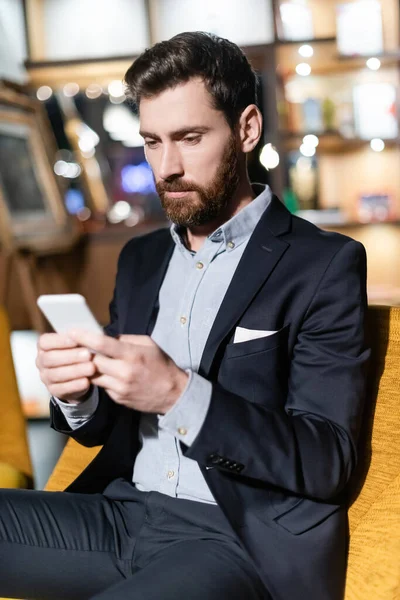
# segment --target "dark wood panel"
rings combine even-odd
[[[39,293],[55,293],[49,284],[48,272],[55,267],[64,288],[63,293],[82,293],[86,298],[88,303],[99,322],[104,325],[108,322],[108,305],[112,297],[119,253],[125,243],[132,237],[132,230],[126,228],[112,229],[89,234],[68,254],[51,257],[44,257],[38,260],[36,284]],[[371,300],[387,297],[395,299],[397,304],[400,296],[400,227],[398,223],[375,224],[365,225],[355,223],[351,226],[325,227],[346,234],[362,242],[367,250],[369,270],[368,279]],[[6,306],[13,330],[31,329],[30,319],[25,307],[16,269],[12,267]],[[4,273],[4,255],[0,252],[0,290],[3,284],[2,278]],[[152,229],[159,228],[161,224],[148,227],[134,233],[143,234]]]
[[[119,253],[126,242],[134,236],[132,229],[115,227],[84,236],[75,248],[66,254],[53,256],[41,257],[36,260],[36,268],[35,283],[37,291],[37,295],[49,293],[79,293],[84,295],[95,316],[101,324],[105,325],[108,321],[108,306],[112,297]],[[24,330],[32,328],[19,281],[15,265],[12,265],[6,292],[6,308],[9,315],[12,330]],[[141,235],[158,228],[166,224],[154,224],[141,227],[135,231],[135,235]],[[4,284],[5,260],[4,253],[0,250],[0,290]],[[57,276],[57,291],[51,284],[54,269]]]

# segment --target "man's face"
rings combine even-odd
[[[152,98],[143,98],[140,102],[140,118],[141,132],[145,141],[146,157],[153,171],[158,193],[167,216],[171,221],[184,226],[197,226],[211,223],[220,216],[236,191],[239,181],[238,151],[236,141],[232,131],[221,112],[212,107],[211,98],[202,81],[198,79],[192,79],[188,82],[167,90]]]

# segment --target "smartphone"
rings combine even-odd
[[[57,294],[53,295],[41,295],[37,300],[37,304],[53,328],[58,333],[64,333],[72,329],[77,328],[96,333],[104,333],[102,328],[98,323],[89,308],[84,297],[79,294]]]

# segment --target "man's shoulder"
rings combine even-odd
[[[312,223],[302,218],[292,215],[292,226],[288,241],[293,244],[294,248],[306,247],[314,252],[330,255],[339,251],[345,246],[349,244],[359,247],[359,250],[363,251],[363,245],[350,237],[338,232],[324,230]]]
[[[166,226],[142,235],[135,236],[127,242],[122,249],[120,255],[120,259],[130,258],[134,254],[157,250],[157,247],[162,245],[166,246],[173,242],[170,232],[169,227]]]

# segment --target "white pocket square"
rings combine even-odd
[[[238,343],[270,336],[278,332],[277,331],[273,331],[259,330],[249,329],[241,327],[236,327],[234,338],[234,343]]]

